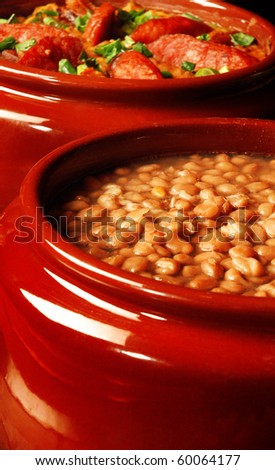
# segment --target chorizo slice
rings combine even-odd
[[[151,60],[138,51],[132,50],[128,50],[130,51],[123,52],[116,56],[112,61],[109,66],[109,73],[111,78],[130,79],[161,79],[163,78],[159,70],[151,61]]]
[[[64,58],[68,59],[71,64],[76,68],[79,57],[82,51],[82,44],[79,38],[67,35],[63,37],[44,37],[33,46],[25,52],[23,54],[19,59],[18,63],[26,66],[40,68],[46,70],[58,70],[58,64],[61,59]]]
[[[176,33],[187,34],[193,36],[201,35],[212,31],[211,27],[204,23],[180,16],[172,16],[174,17],[165,18],[157,19],[159,18],[152,19],[140,25],[135,29],[131,35],[132,39],[136,42],[141,42],[146,44],[152,42],[156,40],[160,37],[166,34],[178,34]]]
[[[115,12],[115,7],[108,3],[103,3],[101,6],[97,7],[89,20],[83,36],[84,39],[89,41],[89,44],[93,46],[111,37],[113,23]]]
[[[184,60],[195,64],[194,71],[203,68],[211,68],[219,71],[223,67],[228,67],[229,70],[236,70],[258,63],[257,59],[234,47],[209,41],[202,41],[185,34],[177,34],[173,35],[166,35],[162,36],[154,42],[147,44],[147,47],[157,61],[180,68]]]
[[[63,29],[59,28],[53,28],[52,26],[43,24],[36,23],[22,24],[0,24],[0,41],[9,36],[12,36],[18,43],[33,39],[37,42],[42,38],[51,36],[60,37],[68,36],[68,32]]]

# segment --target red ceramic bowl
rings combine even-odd
[[[167,9],[176,9],[183,12],[192,11],[206,20],[215,21],[227,27],[233,26],[257,37],[261,43],[270,47],[270,54],[266,59],[254,66],[226,74],[194,79],[178,79],[158,81],[145,80],[91,79],[21,67],[0,61],[0,84],[3,88],[1,100],[1,141],[5,146],[5,152],[2,158],[0,177],[0,185],[3,189],[0,210],[16,195],[19,183],[32,164],[55,147],[80,136],[103,129],[127,128],[133,124],[156,123],[166,119],[203,116],[271,117],[275,115],[274,100],[270,99],[274,95],[275,45],[275,28],[266,20],[250,12],[224,2],[215,2],[180,0],[160,1],[144,0],[143,5],[148,6],[152,5]],[[24,14],[31,12],[35,5],[48,2],[29,0],[19,2],[12,0],[3,0],[0,6],[0,17],[7,17],[14,11]],[[13,180],[6,184],[10,168],[10,161],[16,162],[13,168]],[[117,4],[125,3],[117,0]]]
[[[18,449],[274,449],[275,421],[275,345],[275,298],[231,296],[182,288],[143,278],[112,267],[88,255],[59,237],[43,214],[44,209],[59,190],[91,169],[97,171],[130,158],[137,161],[147,155],[180,151],[225,151],[275,153],[275,121],[220,118],[207,118],[178,121],[151,126],[136,127],[132,130],[99,134],[83,138],[52,152],[33,167],[22,184],[20,195],[4,212],[0,233],[1,299],[0,323],[2,331],[1,350],[1,387],[0,434],[3,448]]]

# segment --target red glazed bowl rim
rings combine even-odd
[[[81,278],[83,282],[88,282],[87,287],[92,280],[109,288],[115,297],[123,288],[130,293],[130,297],[140,293],[147,302],[157,301],[160,309],[165,317],[169,304],[173,303],[174,309],[179,310],[182,316],[191,318],[194,308],[200,317],[222,321],[226,321],[234,319],[238,322],[249,322],[250,327],[253,321],[263,323],[269,326],[275,322],[275,298],[262,298],[209,292],[176,286],[150,279],[115,268],[100,260],[92,257],[63,239],[59,234],[53,244],[51,240],[52,232],[52,226],[43,213],[37,211],[37,207],[41,207],[41,190],[56,165],[62,167],[71,159],[77,161],[75,155],[83,150],[94,146],[100,148],[120,142],[132,142],[135,138],[139,142],[144,139],[146,143],[158,136],[165,135],[174,136],[180,133],[192,133],[199,136],[203,135],[211,140],[211,150],[214,150],[216,135],[232,135],[232,149],[217,147],[217,151],[236,151],[244,152],[247,145],[245,138],[248,132],[253,138],[253,143],[248,145],[248,151],[261,152],[262,142],[267,143],[265,153],[275,153],[275,122],[271,120],[263,120],[248,118],[192,118],[166,122],[153,126],[139,126],[126,130],[115,130],[109,133],[105,132],[100,132],[77,139],[62,146],[49,153],[32,167],[23,181],[20,191],[20,198],[24,215],[31,216],[36,222],[35,226],[40,228],[43,224],[43,241],[34,245],[35,249],[44,252],[45,256],[50,258]],[[234,146],[234,138],[238,140],[238,150]],[[193,146],[189,151],[194,151]],[[203,147],[196,150],[202,151]]]
[[[223,92],[230,88],[233,92],[238,86],[237,91],[246,91],[252,88],[262,87],[274,79],[275,61],[275,27],[267,20],[256,14],[237,6],[225,2],[198,0],[174,0],[169,4],[160,0],[155,3],[151,0],[143,0],[144,5],[154,3],[154,7],[171,8],[171,3],[178,7],[184,7],[189,4],[193,7],[200,6],[205,9],[210,9],[227,12],[235,18],[241,19],[241,22],[256,24],[268,35],[272,49],[268,56],[254,65],[224,74],[182,79],[150,80],[118,79],[109,79],[80,77],[21,66],[4,61],[0,62],[0,68],[2,80],[6,80],[10,83],[15,82],[33,90],[40,89],[51,90],[65,96],[73,93],[78,96],[84,96],[88,99],[93,96],[102,97],[105,93],[109,99],[116,92],[121,100],[127,92],[132,92],[139,96],[147,92],[154,95],[162,93],[184,93],[188,96],[190,92],[196,93]],[[95,3],[103,3],[101,0]]]

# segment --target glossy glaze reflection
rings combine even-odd
[[[165,80],[165,84],[147,82],[142,80],[100,80],[95,81],[83,78],[79,87],[79,77],[75,77],[42,71],[39,75],[33,70],[2,62],[0,66],[2,91],[0,116],[1,120],[1,140],[5,149],[1,162],[0,182],[2,193],[0,211],[16,195],[20,183],[30,167],[49,151],[66,142],[92,132],[97,132],[103,129],[121,129],[145,123],[154,124],[167,119],[202,116],[270,117],[275,115],[274,102],[269,98],[274,94],[275,42],[275,31],[272,25],[255,14],[251,20],[251,13],[226,3],[204,2],[192,2],[192,9],[209,19],[222,17],[226,24],[246,26],[254,34],[264,42],[271,41],[271,55],[256,67],[252,67],[219,77],[213,76],[189,81],[175,80]],[[5,1],[0,5],[0,16],[8,15],[17,2]],[[31,1],[20,2],[20,8],[30,12],[34,5]],[[11,160],[16,163],[13,167],[13,179],[7,184]],[[157,3],[170,8],[180,3],[174,0],[167,5],[162,2]],[[184,10],[190,8],[186,0],[181,0],[180,4]],[[143,4],[150,5],[148,0]]]
[[[225,150],[275,152],[275,122],[239,119],[234,120],[218,118],[171,122],[151,128],[134,128],[129,132],[114,132],[110,135],[89,136],[52,153],[34,166],[22,185],[20,196],[5,210],[2,218],[0,254],[2,299],[0,316],[3,335],[1,339],[1,396],[2,400],[0,433],[2,446],[14,449],[210,449],[274,449],[275,321],[274,299],[244,298],[215,294],[165,286],[160,291],[158,282],[125,273],[95,260],[59,238],[38,208],[45,205],[57,187],[68,182],[73,176],[87,171],[87,165],[99,168],[127,155],[135,159],[147,153],[192,149]]]

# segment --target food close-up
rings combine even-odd
[[[251,66],[263,59],[269,54],[268,44],[261,45],[257,38],[233,27],[225,28],[213,22],[206,22],[201,18],[188,12],[184,13],[145,8],[136,3],[130,2],[119,9],[107,2],[97,6],[88,1],[77,1],[65,0],[63,7],[53,3],[36,8],[28,17],[22,18],[12,14],[7,20],[2,22],[0,29],[0,48],[2,58],[21,65],[71,74],[84,75],[92,78],[99,77],[127,79],[152,79],[201,77],[213,74],[225,73]]]
[[[174,451],[171,458],[181,466],[210,461],[225,465],[224,453],[240,458],[242,451],[275,450],[275,333],[275,30],[273,18],[252,2],[209,0],[133,1],[47,0],[7,0],[0,3],[0,78],[1,94],[0,127],[2,145],[0,169],[0,451],[63,451],[65,464],[72,465],[65,451],[73,451],[75,464],[82,451],[126,452]]]
[[[215,155],[176,156],[143,164],[136,167],[120,167],[108,174],[89,176],[67,196],[63,195],[63,202],[51,211],[51,216],[56,216],[59,227],[66,238],[86,252],[112,265],[133,273],[176,285],[216,292],[275,297],[275,239],[274,205],[275,201],[275,158],[257,158],[250,155],[230,155],[223,153]]]

